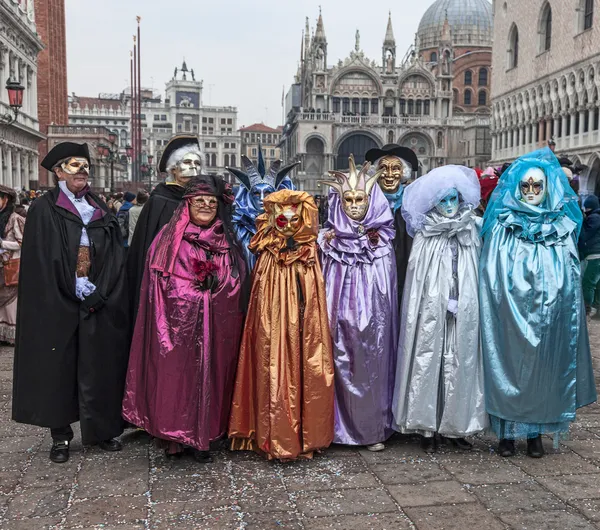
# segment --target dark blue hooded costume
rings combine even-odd
[[[235,207],[233,218],[233,224],[237,239],[242,247],[249,269],[253,269],[257,257],[248,250],[248,246],[256,231],[255,219],[264,212],[263,202],[265,197],[274,192],[283,189],[296,189],[287,174],[299,163],[294,163],[281,168],[282,160],[274,160],[267,173],[265,166],[262,150],[259,145],[258,162],[256,167],[247,156],[241,155],[244,171],[233,168],[227,168],[238,180],[241,184],[236,192]]]

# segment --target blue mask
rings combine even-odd
[[[261,213],[264,212],[264,199],[276,190],[270,185],[265,183],[259,183],[252,187],[250,194],[250,198],[252,205],[255,209]]]
[[[445,217],[449,218],[453,218],[457,213],[459,209],[459,195],[456,189],[454,189],[444,197],[435,207],[438,212]]]

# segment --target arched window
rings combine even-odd
[[[408,100],[408,108],[407,113],[409,116],[414,115],[414,101],[412,100]]]
[[[478,94],[478,105],[481,106],[486,106],[487,104],[487,94],[485,90],[480,90]]]
[[[230,163],[229,156],[229,154],[225,154],[224,157],[224,166],[229,167]]]
[[[211,156],[211,167],[217,167],[217,156],[214,152]]]
[[[209,167],[210,167],[211,163],[210,165],[210,154],[206,154],[205,156],[206,162],[206,166]]]
[[[480,68],[479,72],[478,85],[481,86],[487,86],[488,84],[488,72],[487,68]]]
[[[519,37],[517,25],[513,25],[509,33],[508,54],[508,58],[507,65],[508,69],[515,68],[518,66],[519,46]]]
[[[551,46],[552,36],[552,11],[549,3],[547,1],[543,7],[541,13],[539,25],[540,44],[539,49],[540,53],[550,50]]]
[[[472,71],[468,70],[467,70],[464,75],[464,84],[467,85],[472,85]]]
[[[387,139],[387,143],[390,144],[394,143],[394,133],[391,129],[390,131],[388,131]]]
[[[432,52],[430,56],[430,62],[435,63],[437,63],[437,54],[436,52]]]
[[[437,148],[442,149],[443,147],[443,134],[441,131],[437,133]]]
[[[234,154],[232,154],[230,158],[230,163],[231,167],[235,167],[236,165],[236,155]]]
[[[467,89],[464,93],[464,105],[471,105],[472,103],[472,94],[471,90]]]

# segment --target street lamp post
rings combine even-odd
[[[0,116],[0,123],[7,125],[14,123],[17,119],[19,110],[22,106],[24,87],[19,82],[8,80],[5,87],[8,93],[9,105],[13,111],[13,113],[7,113]]]
[[[98,144],[98,152],[103,160],[110,163],[110,185],[111,191],[115,191],[114,170],[114,163],[120,160],[118,156],[118,148],[115,144],[119,135],[114,131],[110,131],[108,135],[108,139],[110,143],[110,147],[104,144]],[[126,150],[129,157],[129,152],[130,146],[126,146]]]

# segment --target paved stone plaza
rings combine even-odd
[[[524,456],[522,443],[518,457],[503,460],[494,453],[494,440],[478,438],[474,452],[463,453],[448,447],[432,457],[423,454],[416,443],[400,437],[392,439],[382,454],[336,446],[311,461],[283,464],[266,462],[251,453],[230,453],[223,448],[215,453],[215,463],[200,465],[190,457],[168,462],[144,433],[129,431],[123,436],[124,451],[114,454],[105,453],[96,448],[83,449],[76,437],[68,464],[52,464],[48,458],[51,437],[43,430],[10,421],[12,362],[12,349],[0,349],[0,528],[9,530],[82,529],[122,530],[163,529],[338,529],[342,530],[462,529],[497,529],[510,528],[534,530],[600,529],[600,407],[594,405],[581,410],[571,438],[555,452],[549,439],[545,445],[549,455],[539,461]],[[600,323],[594,321],[590,332],[598,384],[600,380]]]

